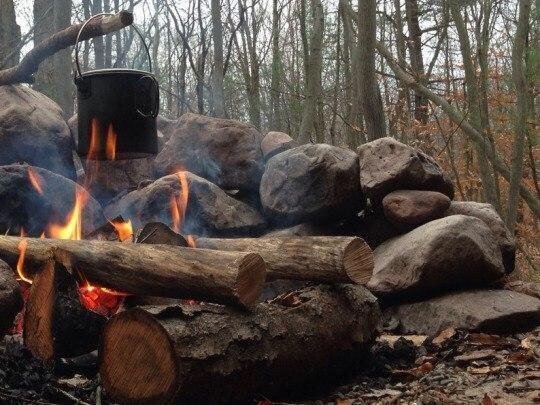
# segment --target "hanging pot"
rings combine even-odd
[[[78,133],[77,152],[82,157],[95,160],[112,159],[131,159],[151,156],[157,153],[158,143],[156,123],[159,107],[159,85],[152,71],[152,64],[149,50],[140,31],[134,26],[135,31],[141,39],[147,54],[150,72],[130,69],[104,69],[82,72],[79,61],[79,39],[87,24],[94,18],[111,14],[103,13],[92,16],[84,22],[78,34],[75,49],[76,76],[74,79],[77,89],[78,123]]]

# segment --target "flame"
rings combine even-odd
[[[115,131],[112,123],[110,123],[108,127],[107,135],[106,140],[106,156],[107,160],[115,160],[116,156],[116,149],[117,135]]]
[[[27,239],[23,238],[22,238],[18,244],[19,256],[16,267],[17,273],[19,277],[19,279],[27,283],[32,284],[32,280],[25,276],[24,271],[24,263],[26,251],[28,244],[28,243]],[[21,231],[21,236],[24,236],[24,231]]]
[[[43,195],[42,182],[42,180],[35,170],[31,167],[28,167],[27,172],[29,180],[34,189],[41,195]]]
[[[100,128],[98,120],[92,117],[90,125],[90,143],[87,155],[87,160],[94,159],[96,158],[100,147]]]
[[[180,184],[180,195],[171,197],[170,206],[171,214],[172,228],[175,232],[180,233],[185,216],[188,201],[189,191],[189,186],[186,171],[181,170],[176,173]]]
[[[114,227],[120,241],[123,242],[130,242],[132,241],[133,233],[134,235],[132,224],[130,220],[126,221],[109,221],[113,227]]]
[[[82,210],[88,199],[88,193],[82,188],[78,187],[76,191],[74,207],[68,215],[64,224],[51,224],[48,229],[50,237],[57,239],[61,239],[82,240]]]
[[[186,235],[185,238],[187,242],[189,247],[195,248],[196,247],[196,243],[194,238],[193,235]]]

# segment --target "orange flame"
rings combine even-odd
[[[100,128],[98,120],[92,117],[90,125],[90,143],[87,156],[87,160],[96,158],[100,147]]]
[[[22,238],[18,244],[19,256],[16,267],[17,273],[19,277],[19,279],[27,283],[32,284],[33,281],[24,274],[24,263],[26,251],[28,244],[28,243],[27,239]],[[21,236],[24,236],[24,231],[21,231]]]
[[[193,235],[186,235],[185,238],[187,242],[189,247],[195,248],[196,247],[196,243],[194,238]]]
[[[88,194],[83,188],[77,188],[75,198],[75,203],[73,209],[68,215],[65,224],[51,224],[48,231],[50,236],[55,239],[61,239],[82,240],[82,210],[88,199]]]
[[[29,180],[34,189],[40,194],[43,195],[42,182],[42,180],[35,170],[31,167],[28,167],[27,172]]]
[[[113,226],[114,227],[120,241],[123,242],[130,242],[132,241],[133,233],[134,235],[132,224],[130,220],[126,221],[109,221]]]
[[[116,156],[116,149],[117,135],[111,122],[108,127],[106,142],[106,156],[107,160],[115,160]]]
[[[183,222],[185,217],[186,210],[188,202],[189,190],[189,186],[186,171],[179,171],[175,174],[178,178],[180,185],[180,195],[171,197],[170,206],[171,214],[172,228],[175,232],[179,233],[182,227]]]

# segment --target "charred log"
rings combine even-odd
[[[19,285],[15,278],[13,271],[5,262],[0,261],[0,341],[13,325],[16,316],[23,306],[23,302]]]
[[[328,366],[341,354],[350,354],[373,337],[380,316],[376,299],[361,286],[340,285],[311,288],[298,292],[295,296],[258,305],[252,313],[240,312],[230,308],[208,305],[181,305],[129,310],[115,316],[105,328],[100,349],[100,373],[103,385],[114,400],[123,403],[168,403],[174,401],[189,403],[217,403],[250,400],[256,394],[278,396],[305,384],[320,370]]]

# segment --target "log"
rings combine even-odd
[[[349,283],[366,284],[372,276],[374,265],[373,253],[369,246],[361,238],[353,237],[327,236],[297,237],[293,236],[283,236],[279,237],[247,238],[226,239],[202,238],[196,239],[196,246],[200,248],[222,250],[247,251],[259,252],[267,266],[267,276],[269,280],[280,279],[288,279],[312,281],[327,283]]]
[[[57,52],[75,44],[78,33],[83,23],[79,23],[66,28],[56,33],[38,44],[25,55],[20,63],[11,68],[5,69],[0,71],[0,85],[4,85],[22,83],[33,83],[33,75],[38,69],[40,63]],[[132,24],[133,20],[133,14],[127,11],[121,11],[113,16],[104,16],[95,19],[88,23],[84,31],[81,35],[81,41],[100,36],[119,30]]]
[[[374,337],[380,314],[376,299],[363,286],[349,285],[321,285],[300,291],[293,297],[260,304],[250,313],[240,312],[230,308],[202,304],[132,309],[119,314],[111,319],[104,330],[100,351],[100,375],[103,386],[116,403],[235,403],[253,401],[255,395],[264,395],[275,399],[296,389],[313,388],[309,383],[321,370],[326,381],[345,366],[335,361],[344,355],[357,363],[361,347]]]
[[[13,325],[16,317],[23,307],[23,301],[20,287],[16,279],[12,268],[2,261],[0,261],[0,340],[2,340],[5,334],[9,332]]]
[[[87,309],[81,304],[75,279],[61,266],[50,259],[45,265],[43,270],[35,276],[25,308],[23,337],[25,346],[30,350],[35,357],[45,361],[50,361],[64,357],[73,357],[88,353],[96,349],[104,326],[106,322],[106,318]]]
[[[87,240],[79,241],[27,238],[28,243],[26,254],[26,261],[29,265],[42,264],[52,257],[67,268],[72,274],[79,274],[93,285],[137,295],[150,295],[174,298],[183,298],[249,307],[254,305],[261,292],[266,276],[265,262],[258,254],[242,252],[229,252],[173,246],[123,243],[107,241]],[[0,259],[4,258],[8,263],[17,261],[18,256],[18,244],[21,238],[10,236],[0,236]]]

